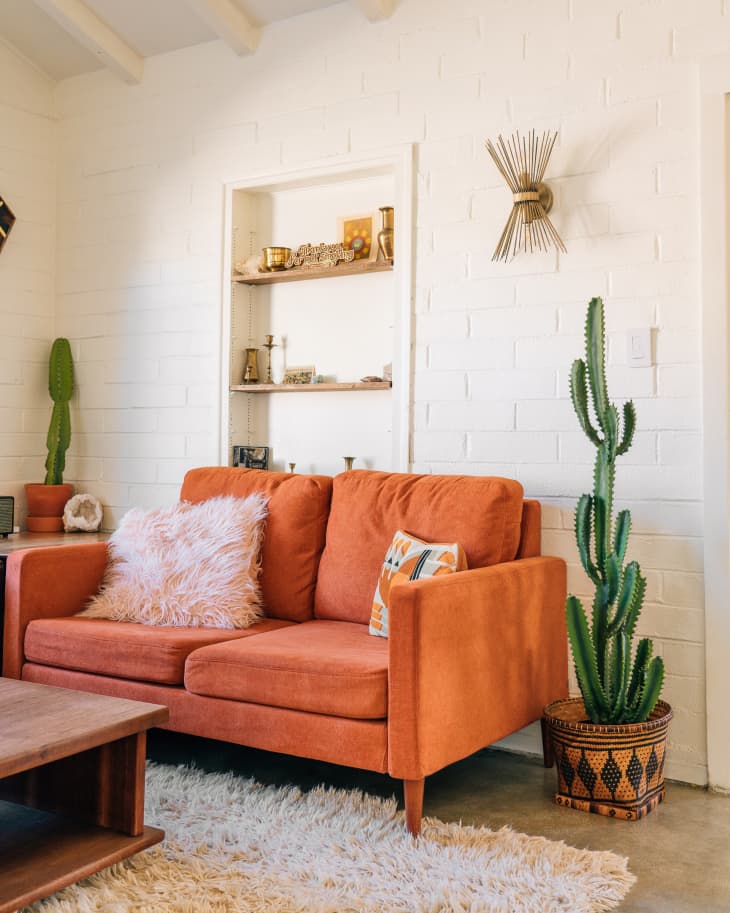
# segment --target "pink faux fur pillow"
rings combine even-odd
[[[230,628],[246,628],[262,616],[261,597],[258,581],[260,569],[260,550],[268,500],[259,494],[245,498],[227,496],[213,498],[196,504],[181,502],[171,507],[147,511],[135,508],[128,512],[109,541],[111,558],[99,593],[79,615],[154,625]]]

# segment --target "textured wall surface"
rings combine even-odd
[[[175,498],[185,469],[217,460],[218,328],[222,276],[222,183],[255,171],[291,167],[326,156],[413,141],[418,151],[414,451],[417,471],[503,474],[517,479],[545,504],[544,549],[569,560],[571,590],[586,594],[571,532],[573,500],[590,485],[592,453],[580,434],[568,398],[568,366],[581,352],[585,302],[595,294],[606,298],[612,395],[636,399],[639,433],[618,474],[619,501],[634,511],[631,556],[641,561],[649,582],[641,633],[653,635],[669,669],[665,695],[675,707],[669,775],[702,784],[706,779],[704,699],[700,297],[698,293],[697,62],[730,49],[730,11],[718,0],[403,0],[391,20],[370,26],[349,2],[269,27],[255,56],[241,60],[218,42],[147,60],[143,84],[129,88],[104,71],[66,81],[57,88],[58,154],[57,332],[73,339],[80,387],[69,476],[104,500],[108,525],[133,504],[155,505]],[[529,127],[558,129],[561,135],[548,172],[556,197],[555,220],[569,253],[522,256],[495,266],[490,258],[511,203],[483,144],[486,136]],[[0,279],[27,295],[35,308],[16,326],[31,362],[46,328],[52,273],[19,231],[12,257],[26,256],[22,266],[3,260]],[[35,149],[12,152],[21,171],[33,160],[53,195],[45,112],[15,112]],[[655,367],[627,367],[626,329],[655,326]],[[45,251],[54,211],[33,198],[35,246]],[[17,342],[2,341],[13,350],[2,389],[23,392]],[[2,472],[18,473],[10,451],[22,425],[3,444]],[[9,423],[23,422],[21,402],[9,403]],[[534,732],[508,743],[534,749]]]
[[[55,188],[56,149],[52,83],[11,49],[0,42],[0,194],[18,219],[0,255],[0,493],[16,497],[16,525],[25,513],[22,485],[28,481],[44,480],[45,434],[48,419],[47,358],[54,331],[54,280],[56,211]]]

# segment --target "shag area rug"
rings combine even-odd
[[[382,800],[358,792],[319,787],[305,793],[295,787],[275,788],[229,774],[211,774],[188,768],[152,764],[147,768],[147,822],[166,829],[166,841],[26,909],[35,913],[384,913],[595,913],[614,909],[635,882],[624,859],[611,853],[580,850],[539,837],[425,819],[422,835],[415,841],[408,833],[394,799]]]

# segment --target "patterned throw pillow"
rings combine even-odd
[[[388,637],[388,620],[389,598],[392,587],[412,580],[456,572],[467,568],[467,561],[463,549],[458,543],[442,544],[429,544],[399,529],[395,535],[386,555],[374,596],[369,629],[370,633],[377,636]]]

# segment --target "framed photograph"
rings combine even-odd
[[[315,368],[312,364],[308,366],[295,366],[286,368],[283,380],[283,384],[310,384],[315,374]]]
[[[6,202],[0,196],[0,251],[1,251],[15,222],[15,217],[13,213]]]
[[[257,469],[261,469],[265,470],[269,468],[269,446],[255,446],[233,445],[233,466],[237,467]]]
[[[376,260],[378,255],[377,233],[378,217],[377,211],[363,214],[339,217],[338,222],[338,237],[342,242],[345,250],[354,250],[354,260]]]

